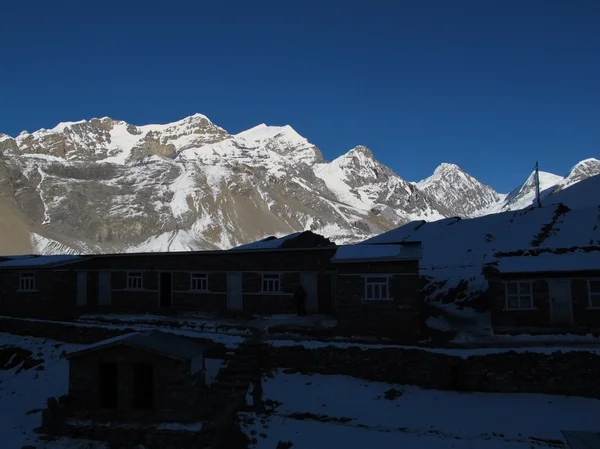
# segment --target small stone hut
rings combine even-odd
[[[72,410],[111,420],[185,421],[197,418],[207,397],[208,390],[205,379],[204,345],[192,339],[156,330],[144,332],[135,332],[101,341],[65,355],[69,362],[69,403]]]

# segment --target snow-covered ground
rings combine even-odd
[[[47,339],[17,336],[9,334],[0,333],[0,347],[15,346],[30,350],[33,358],[45,360],[40,371],[36,367],[17,373],[20,365],[7,370],[0,366],[0,431],[2,440],[0,447],[8,449],[18,449],[29,444],[39,449],[79,448],[103,449],[108,447],[103,443],[64,439],[48,442],[39,440],[33,430],[41,425],[41,409],[45,408],[47,398],[60,396],[68,392],[68,361],[60,356],[63,351],[73,351],[86,345],[67,344]],[[224,361],[217,359],[206,359],[206,381],[211,384]]]
[[[259,316],[246,319],[233,319],[198,313],[188,313],[175,316],[164,316],[148,314],[90,314],[82,316],[79,321],[83,323],[125,323],[134,324],[171,323],[175,327],[182,329],[221,334],[247,336],[252,335],[252,329],[259,330],[266,330],[273,326],[302,326],[328,328],[336,326],[337,320],[328,316],[320,315],[298,316],[294,314],[280,314],[269,316]]]
[[[329,449],[406,447],[412,449],[451,448],[483,448],[487,449],[549,447],[564,447],[561,430],[600,430],[597,416],[600,411],[600,400],[537,394],[464,393],[421,389],[416,387],[366,381],[345,376],[287,374],[277,371],[273,378],[265,377],[263,384],[264,398],[280,403],[270,416],[243,415],[245,433],[258,441],[249,447],[259,449],[276,448],[279,441],[293,443],[293,449]]]
[[[43,445],[32,431],[41,425],[41,409],[45,407],[47,398],[60,396],[68,392],[68,364],[66,360],[60,358],[61,351],[74,349],[79,346],[44,339],[16,336],[8,334],[0,334],[0,347],[7,346],[16,346],[32,351],[34,359],[44,359],[43,370],[38,370],[34,368],[17,373],[18,367],[7,370],[0,369],[0,424],[1,446],[8,449],[18,449],[26,445],[56,449],[63,447],[86,447],[73,445],[67,440],[57,441]],[[90,447],[103,448],[103,445]]]
[[[551,354],[555,352],[561,352],[584,351],[596,354],[600,354],[600,342],[598,339],[588,340],[584,340],[585,345],[576,339],[571,342],[558,340],[552,345],[532,339],[529,345],[519,345],[518,340],[513,342],[507,339],[507,344],[500,347],[458,348],[438,348],[418,346],[387,344],[375,344],[351,342],[343,342],[308,340],[270,340],[266,342],[273,347],[294,347],[300,346],[306,349],[321,349],[329,347],[341,349],[356,348],[364,350],[393,349],[419,350],[429,352],[465,358],[469,357],[503,353],[513,351],[520,353],[526,353]]]
[[[251,414],[242,414],[245,431],[258,442],[250,447],[275,449],[279,441],[292,442],[294,449],[337,448],[408,447],[412,449],[427,448],[498,448],[563,447],[561,430],[582,430],[595,431],[600,428],[596,418],[600,412],[600,400],[535,394],[464,393],[421,389],[416,387],[366,381],[345,376],[286,374],[279,370],[264,378],[263,386],[264,398],[279,403],[272,415],[255,417]],[[17,346],[31,351],[34,358],[43,360],[42,368],[35,367],[18,373],[19,365],[10,369],[0,369],[0,402],[2,447],[18,449],[27,445],[42,449],[77,448],[102,449],[107,447],[100,443],[64,439],[48,442],[40,440],[33,430],[41,424],[41,409],[45,407],[47,397],[64,395],[68,390],[68,362],[60,356],[63,351],[70,351],[82,347],[46,339],[0,334],[0,347]],[[207,359],[207,381],[213,380],[223,361]]]

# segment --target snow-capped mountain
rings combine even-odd
[[[129,251],[159,251],[227,248],[273,235],[281,235],[309,229],[340,243],[359,241],[414,220],[430,221],[455,216],[467,217],[477,215],[482,208],[495,206],[502,210],[502,197],[453,165],[442,164],[431,177],[419,183],[408,182],[376,160],[368,147],[358,146],[330,162],[324,161],[320,150],[289,126],[269,126],[262,124],[237,134],[230,134],[200,113],[172,123],[138,126],[109,118],[60,123],[54,129],[20,133],[16,138],[0,134],[0,230],[0,254]],[[573,168],[563,188],[599,170],[592,159]]]
[[[433,175],[417,183],[418,189],[435,198],[441,203],[454,212],[455,215],[463,217],[470,217],[487,208],[491,205],[500,202],[503,198],[492,187],[483,184],[476,179],[464,172],[461,168],[454,164],[448,163],[443,163],[435,169]]]

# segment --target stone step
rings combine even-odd
[[[225,366],[221,371],[221,372],[242,373],[247,373],[251,374],[255,372],[256,370],[256,365],[243,365],[239,364],[241,365],[231,365],[225,368]]]
[[[244,353],[239,353],[234,356],[233,359],[246,360],[255,360],[259,357],[255,354],[251,354],[247,352],[242,352]]]
[[[216,379],[213,385],[217,387],[220,386],[242,385],[247,385],[250,383],[249,381],[244,379],[240,379],[224,380]]]
[[[232,380],[227,381],[216,380],[213,386],[217,388],[247,388],[251,382],[247,381],[238,380],[234,381]]]
[[[225,379],[230,380],[252,381],[253,376],[250,374],[246,373],[222,372],[224,373],[220,373],[217,377],[217,381]]]

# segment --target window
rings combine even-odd
[[[27,272],[29,273],[21,273],[20,275],[19,290],[24,291],[35,291],[35,273],[31,272]]]
[[[143,284],[143,280],[142,273],[140,272],[129,272],[127,275],[127,289],[142,289]]]
[[[280,279],[280,274],[262,274],[262,292],[281,292]]]
[[[506,289],[506,309],[529,309],[533,308],[532,282],[507,282],[505,287]]]
[[[390,300],[389,291],[389,278],[381,276],[374,276],[370,277],[365,277],[365,300]]]
[[[197,291],[208,291],[208,278],[207,274],[199,273],[191,273],[191,283],[190,290]]]
[[[588,280],[589,296],[589,306],[592,308],[600,308],[600,280]]]

